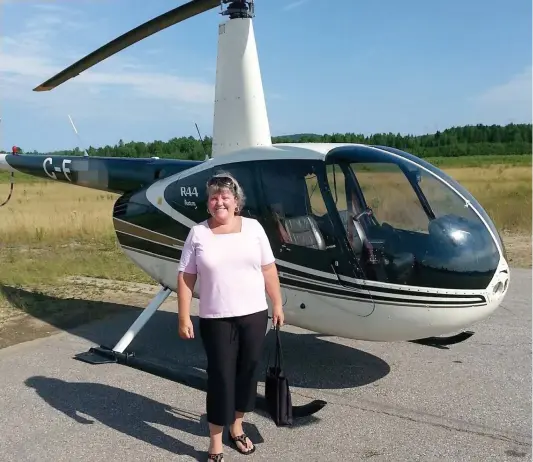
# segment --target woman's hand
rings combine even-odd
[[[284,323],[284,316],[283,309],[281,305],[275,305],[273,308],[273,324],[274,326],[279,325],[279,327],[282,327]]]
[[[180,338],[185,339],[194,339],[194,333],[193,324],[190,318],[191,317],[188,317],[184,319],[179,318],[179,330],[178,328]]]

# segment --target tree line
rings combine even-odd
[[[371,135],[365,135],[353,133],[313,134],[298,134],[272,137],[272,143],[302,143],[309,142],[358,143],[376,145],[384,145],[407,151],[420,157],[442,157],[522,155],[532,154],[532,124],[485,125],[479,124],[454,127],[424,135],[407,135],[388,133],[379,133]],[[126,143],[121,139],[115,146],[90,147],[86,150],[90,156],[123,157],[152,157],[202,160],[211,153],[212,138],[206,137],[201,141],[192,136],[187,137],[175,137],[165,142],[158,140],[150,142],[131,141]],[[58,155],[71,156],[84,155],[78,147],[74,149],[50,152],[25,152],[34,155]],[[19,152],[24,153],[23,147]]]

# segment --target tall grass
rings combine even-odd
[[[531,241],[532,225],[532,167],[514,167],[507,165],[498,165],[479,168],[449,168],[444,170],[465,187],[476,197],[494,221],[497,228],[504,233],[527,234]]]
[[[34,246],[73,242],[80,243],[111,243],[115,240],[112,219],[112,208],[118,195],[50,181],[15,184],[14,193],[9,203],[0,209],[0,245],[23,245]],[[479,201],[494,221],[498,229],[504,232],[531,235],[532,211],[532,185],[531,168],[523,166],[499,165],[495,166],[458,168],[442,168],[470,191]],[[423,221],[422,212],[416,197],[404,178],[400,178],[396,173],[382,172],[374,174],[366,172],[360,175],[360,179],[378,218],[382,217],[383,221],[400,219],[392,215],[409,211],[413,216],[404,218],[413,221]],[[430,182],[424,192],[434,201],[441,200]],[[0,184],[0,201],[4,200],[10,190],[7,184]],[[405,204],[405,200],[413,202],[412,208]]]
[[[40,182],[16,184],[12,198],[7,205],[0,209],[0,244],[4,245],[21,244],[35,246],[74,242],[81,243],[112,242],[114,234],[111,218],[113,205],[118,195],[49,181]],[[0,200],[7,196],[8,190],[8,185],[0,185]]]

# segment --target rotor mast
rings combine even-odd
[[[213,131],[212,156],[220,156],[236,150],[257,146],[271,146],[271,136],[252,19],[254,15],[254,2],[223,0],[222,4],[229,3],[228,7],[220,13],[229,18],[219,26]]]

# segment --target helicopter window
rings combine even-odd
[[[476,209],[437,177],[413,164],[397,158],[384,159],[382,154],[370,152],[365,160],[364,152],[358,151],[361,160],[343,158],[340,162],[328,166],[328,180],[332,197],[347,228],[347,237],[367,278],[376,281],[427,287],[458,289],[485,289],[490,282],[499,262],[498,250],[487,228],[476,213]],[[367,157],[377,157],[375,162]]]
[[[278,163],[273,164],[267,161],[260,166],[260,171],[267,209],[270,214],[279,239],[282,243],[322,250],[332,243],[333,236],[332,227],[319,184],[311,165],[306,161],[290,161],[285,168],[280,168]]]
[[[379,223],[386,223],[397,229],[428,233],[429,219],[420,201],[408,179],[399,166],[393,163],[377,163],[352,163],[351,167],[355,174],[366,204],[372,211],[373,216]]]
[[[305,179],[306,181],[311,210],[314,215],[322,217],[327,213],[327,209],[324,201],[316,175],[312,174],[313,175],[307,175]]]
[[[344,173],[338,165],[333,164],[327,167],[327,173],[328,183],[331,193],[333,201],[335,204],[345,230],[347,230],[348,209],[346,191],[346,181]]]

